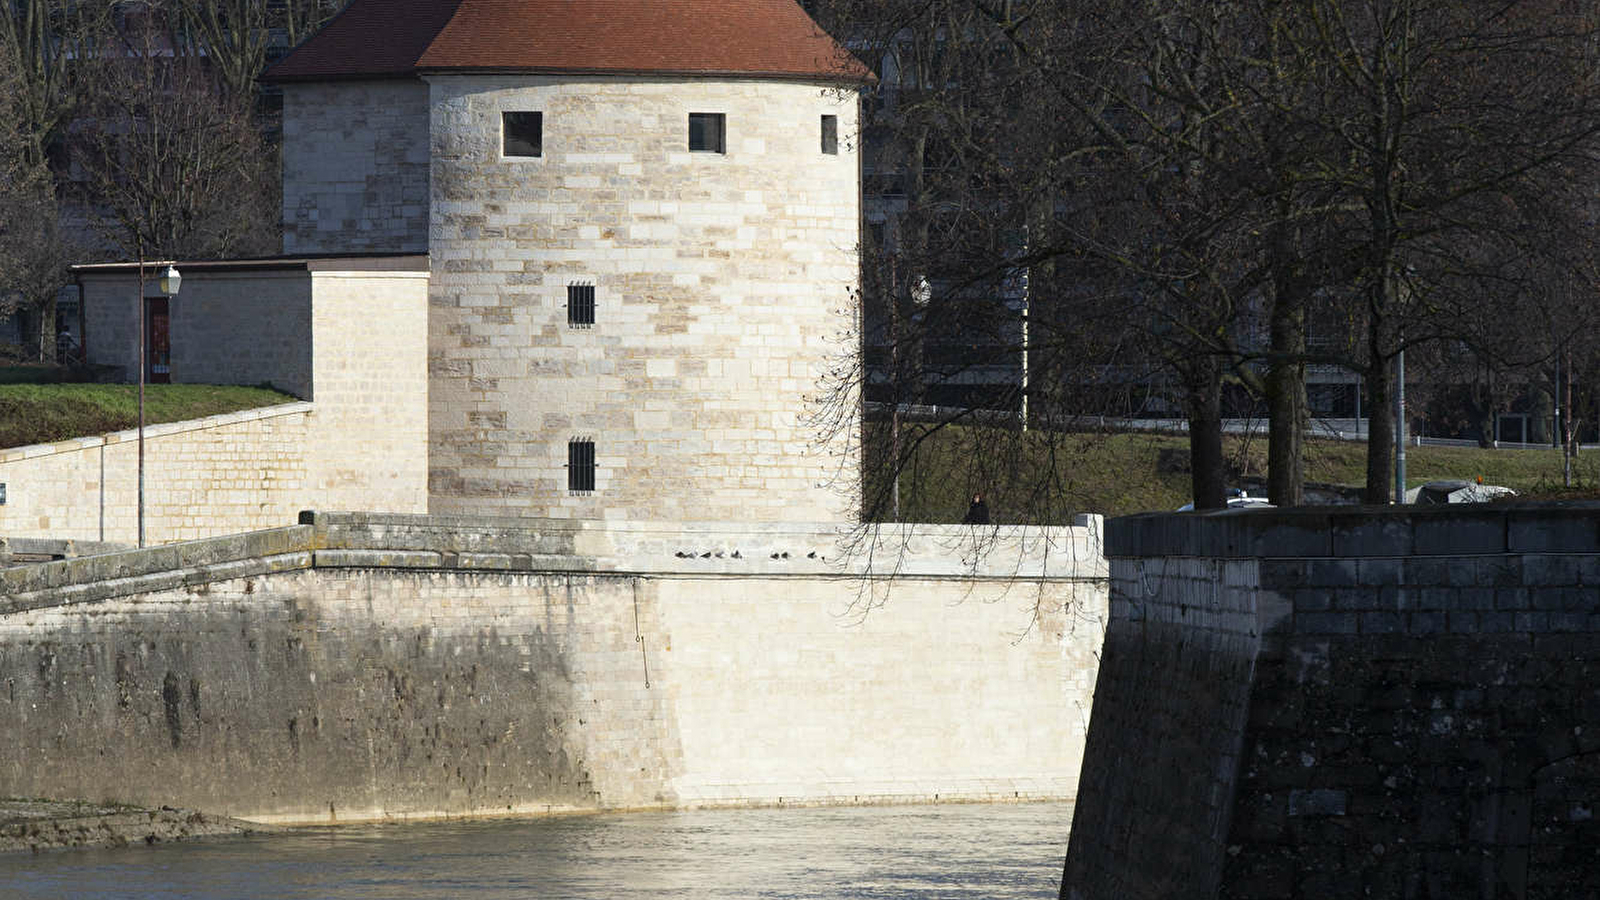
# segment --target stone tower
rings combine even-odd
[[[819,445],[806,413],[826,368],[847,356],[860,223],[856,84],[869,75],[789,0],[358,0],[267,74],[284,87],[284,252],[427,251],[430,257],[430,512],[654,520],[831,521],[850,514],[838,480],[856,477],[852,428],[832,445]]]

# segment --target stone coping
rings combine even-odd
[[[298,569],[372,568],[663,577],[790,577],[863,579],[918,578],[1011,581],[1104,583],[1108,573],[1099,549],[1099,517],[1075,527],[1045,528],[904,525],[860,534],[844,524],[776,525],[625,523],[563,519],[527,519],[306,511],[299,525],[73,558],[0,570],[0,615]]]
[[[201,418],[144,426],[146,441],[166,436],[209,429],[264,419],[313,412],[315,405],[307,400],[288,403],[242,410]],[[103,446],[137,441],[138,429],[134,428],[115,432],[42,444],[0,449],[0,464],[64,453],[83,451]]]
[[[1350,557],[1524,553],[1580,553],[1600,551],[1600,501],[1565,501],[1546,503],[1518,502],[1424,506],[1308,507],[1289,509],[1244,509],[1197,513],[1154,513],[1116,518],[1106,523],[1105,555],[1109,558],[1166,556],[1245,558]]]

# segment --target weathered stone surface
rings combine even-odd
[[[133,844],[153,844],[278,831],[275,827],[217,816],[198,811],[167,807],[152,809],[63,801],[36,801],[0,800],[0,853],[15,852],[37,853],[70,848],[127,846]]]
[[[1458,510],[1330,513],[1337,553],[1304,553],[1314,542],[1285,543],[1259,560],[1260,587],[1202,577],[1223,560],[1171,543],[1172,532],[1149,519],[1111,522],[1112,613],[1062,891],[1063,897],[1102,898],[1187,896],[1236,898],[1493,896],[1544,897],[1586,896],[1600,889],[1593,810],[1600,804],[1600,693],[1600,587],[1591,536],[1600,511],[1493,506]],[[1174,628],[1163,608],[1193,608],[1199,597],[1221,609],[1281,605],[1287,596],[1296,611],[1285,627],[1254,646],[1223,640],[1212,622],[1184,620]],[[1190,516],[1201,548],[1260,547],[1255,537],[1280,528],[1283,512]],[[1224,713],[1223,697],[1248,707],[1243,716]],[[1395,553],[1414,534],[1413,556]],[[1213,772],[1203,784],[1183,774]]]
[[[942,527],[885,530],[861,557],[843,552],[835,529],[518,520],[476,520],[310,512],[291,528],[4,571],[0,585],[0,794],[176,805],[281,822],[651,807],[1073,797],[1104,616],[1103,568],[1091,549],[1098,526],[1057,530]],[[550,554],[552,535],[574,551]]]

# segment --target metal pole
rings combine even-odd
[[[1028,351],[1029,329],[1028,317],[1029,313],[1029,299],[1025,289],[1023,300],[1021,366],[1021,427],[1024,432],[1028,431],[1029,421],[1029,400],[1028,396],[1029,378],[1029,355]]]
[[[1024,269],[1022,275],[1023,280],[1022,291],[1021,352],[1021,430],[1027,432],[1029,424],[1029,399],[1028,395],[1029,383],[1029,321],[1031,294],[1031,269]],[[1024,253],[1028,252],[1030,248],[1025,227],[1024,232]]]
[[[141,248],[138,261],[138,288],[136,322],[139,338],[138,382],[137,493],[137,540],[139,549],[146,546],[145,520],[145,440],[144,436],[145,414],[145,378],[146,360],[145,309],[144,292],[145,288],[144,263]]]
[[[1551,398],[1554,411],[1553,416],[1552,447],[1559,446],[1561,430],[1561,408],[1560,389],[1562,369],[1560,355],[1558,354],[1555,361],[1555,377],[1552,384]]]
[[[1395,416],[1396,420],[1395,435],[1396,456],[1395,465],[1395,503],[1402,504],[1406,502],[1406,441],[1404,352],[1402,348],[1396,358]]]

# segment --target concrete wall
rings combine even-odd
[[[421,81],[386,81],[283,85],[283,249],[286,254],[426,251],[428,246],[428,88]]]
[[[431,512],[664,520],[830,521],[847,515],[848,499],[831,484],[858,471],[848,439],[813,447],[818,431],[805,421],[809,399],[821,391],[828,365],[844,356],[850,288],[858,279],[857,101],[820,85],[704,79],[473,76],[431,77],[432,136]],[[501,113],[507,111],[543,112],[543,156],[501,158]],[[567,491],[567,444],[572,438],[593,438],[598,454],[597,491]],[[689,152],[687,139],[689,112],[725,113],[727,154]],[[566,287],[576,281],[595,285],[598,312],[592,329],[567,326]],[[840,153],[820,153],[820,116],[839,116]]]
[[[9,678],[0,697],[0,795],[131,799],[281,821],[724,805],[1072,797],[1105,603],[1095,527],[1003,534],[943,526],[879,536],[874,555],[843,555],[837,534],[816,528],[470,519],[320,514],[299,527],[0,572],[0,668]]]
[[[1424,510],[1264,511],[1208,515],[1131,517],[1110,522],[1111,615],[1061,896],[1066,897],[1548,897],[1588,895],[1600,889],[1600,854],[1592,811],[1600,804],[1600,735],[1593,726],[1600,675],[1600,509],[1492,506]]]
[[[180,296],[170,299],[171,379],[176,383],[255,385],[265,383],[307,400],[312,392],[311,283],[304,269],[265,269],[243,268],[230,271],[185,271]],[[121,270],[112,273],[83,276],[91,364],[121,366],[124,381],[138,379],[137,276]],[[153,276],[146,288],[146,297],[158,297]]]

